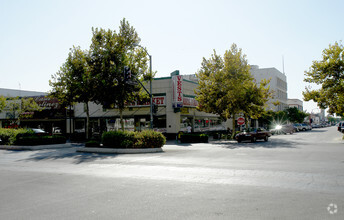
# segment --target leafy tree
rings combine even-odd
[[[89,108],[88,103],[92,101],[98,104],[101,104],[107,108],[111,108],[118,107],[120,111],[122,129],[124,129],[122,112],[125,107],[125,103],[130,102],[140,95],[141,87],[135,83],[127,84],[124,80],[124,74],[123,76],[124,67],[128,66],[131,70],[132,78],[136,78],[143,79],[142,74],[146,77],[153,77],[146,73],[147,69],[147,55],[143,49],[134,47],[140,40],[134,28],[130,26],[124,18],[121,22],[119,33],[115,31],[98,28],[92,29],[93,34],[91,44],[89,50],[81,50],[80,47],[73,47],[70,51],[67,59],[58,72],[54,75],[50,81],[50,85],[53,89],[50,93],[53,97],[57,97],[63,104],[70,105],[75,102],[84,103],[86,108],[87,121],[86,126],[86,139],[89,135]]]
[[[306,101],[312,100],[317,103],[320,108],[324,109],[329,107],[329,113],[331,114],[335,113],[339,115],[344,115],[344,46],[336,41],[334,45],[329,44],[329,48],[323,50],[322,56],[322,60],[317,61],[313,61],[312,65],[309,69],[309,71],[305,71],[305,77],[304,81],[310,83],[314,83],[321,86],[321,88],[312,90],[311,87],[306,87],[306,91],[302,92],[305,100]]]
[[[2,111],[6,106],[6,98],[4,96],[0,96],[0,114]]]
[[[95,96],[94,101],[99,104],[103,104],[107,108],[112,108],[117,107],[120,112],[121,126],[124,131],[123,118],[123,111],[126,105],[126,103],[131,102],[139,98],[142,90],[141,86],[137,83],[127,83],[124,78],[124,68],[129,66],[131,73],[131,81],[135,82],[135,79],[143,80],[144,75],[147,79],[147,55],[143,49],[135,47],[135,44],[139,43],[140,40],[136,31],[125,19],[122,19],[118,34],[113,30],[93,29],[93,33],[92,42],[90,47],[88,64],[90,68],[91,74],[96,79],[95,90]]]
[[[267,81],[263,81],[258,87],[250,73],[250,67],[247,62],[246,57],[242,52],[242,50],[238,48],[236,44],[233,44],[230,50],[226,51],[223,58],[214,52],[210,59],[203,58],[200,70],[196,74],[199,79],[199,86],[196,92],[199,104],[198,109],[206,112],[218,114],[224,119],[235,118],[236,114],[243,112],[246,116],[255,117],[255,118],[262,114],[264,105],[268,98],[270,93],[268,88],[265,88]],[[233,120],[233,129],[235,126],[235,120]]]
[[[291,108],[288,108],[283,111],[287,114],[286,115],[288,120],[293,123],[302,123],[304,121],[305,117],[309,116],[310,115],[306,113],[302,111],[301,111],[295,107]]]
[[[255,80],[247,82],[244,86],[244,90],[245,92],[244,97],[240,103],[240,108],[244,115],[246,123],[245,123],[247,128],[248,127],[248,123],[247,122],[249,117],[253,119],[257,119],[265,112],[266,104],[271,96],[272,98],[272,93],[269,88],[268,84],[269,84],[270,80],[262,80],[259,85],[259,87]]]
[[[87,117],[86,122],[86,138],[90,137],[89,136],[89,108],[88,103],[94,99],[94,84],[95,79],[91,76],[87,62],[87,51],[83,51],[78,47],[73,47],[70,51],[67,58],[65,63],[61,67],[59,71],[56,74],[52,75],[52,80],[49,81],[49,83],[52,88],[50,95],[57,98],[63,106],[71,105],[76,102],[84,103],[86,107],[86,113]]]
[[[44,109],[38,105],[34,100],[33,98],[23,98],[17,97],[15,98],[9,98],[5,101],[5,105],[4,108],[11,112],[12,116],[11,115],[11,119],[13,119],[17,118],[17,123],[19,124],[20,120],[25,118],[29,118],[27,117],[32,115],[30,114],[26,114],[24,113],[29,112],[40,111]]]

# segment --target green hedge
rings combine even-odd
[[[190,134],[186,133],[186,134],[181,135],[181,138],[180,139],[182,143],[208,143],[208,135],[206,134]]]
[[[0,134],[1,144],[6,145],[11,145],[15,144],[16,140],[17,140],[17,136],[26,135],[32,135],[33,133],[34,132],[26,129],[14,129],[0,128]]]
[[[13,143],[16,145],[30,145],[28,146],[35,145],[42,145],[57,144],[61,144],[66,143],[66,138],[63,136],[56,136],[58,135],[50,136],[40,136],[30,135],[32,136],[27,136],[17,137],[16,141]]]
[[[104,132],[102,136],[102,141],[103,147],[108,148],[159,148],[163,146],[166,142],[166,138],[159,132],[154,131],[150,130],[146,130],[141,132],[120,131],[116,131]]]
[[[63,136],[36,136],[34,132],[30,130],[26,129],[10,129],[0,128],[0,132],[1,144],[6,145],[35,145],[56,144],[66,143],[66,138]]]

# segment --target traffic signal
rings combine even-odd
[[[131,76],[132,77],[130,68],[127,66],[125,66],[124,69],[124,81],[126,81],[131,80]]]
[[[155,115],[158,111],[158,105],[154,104],[153,105],[153,112]]]

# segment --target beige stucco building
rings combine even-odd
[[[262,79],[270,80],[270,88],[274,93],[274,98],[269,101],[268,104],[268,110],[279,111],[281,111],[287,108],[288,108],[288,104],[287,99],[288,101],[287,92],[287,76],[275,68],[259,68],[259,66],[255,65],[251,65],[251,69],[250,71],[253,76],[256,80],[258,84]],[[279,105],[274,105],[275,102],[279,102]]]
[[[189,124],[195,132],[199,131],[216,130],[222,130],[226,129],[225,125],[220,119],[218,115],[202,112],[196,109],[197,104],[195,92],[197,88],[198,84],[195,78],[191,76],[184,76],[179,74],[179,71],[175,71],[168,77],[156,78],[152,81],[153,101],[158,107],[157,113],[154,114],[154,129],[163,132],[172,136],[181,131],[185,131]],[[130,130],[136,130],[149,129],[150,125],[150,102],[142,103],[137,102],[130,103],[123,113],[125,121],[125,129]],[[94,103],[89,103],[90,108],[91,128],[103,130],[116,130],[120,128],[119,109],[104,109],[102,105],[98,105]],[[85,121],[86,115],[84,105],[80,103],[75,106],[75,128],[77,131],[85,129]],[[149,86],[149,82],[143,84],[148,90]]]

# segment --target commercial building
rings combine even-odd
[[[273,96],[274,98],[269,101],[268,104],[268,110],[279,111],[281,111],[287,108],[288,108],[288,104],[287,99],[288,101],[287,92],[287,80],[286,75],[281,72],[275,68],[259,68],[259,66],[255,65],[251,65],[251,73],[258,83],[263,79],[270,80],[270,88],[273,92]],[[274,105],[277,104],[278,102],[278,105]]]
[[[66,109],[61,107],[57,99],[53,98],[47,97],[47,93],[41,92],[30,91],[0,88],[0,96],[4,96],[7,100],[6,102],[11,104],[6,106],[0,113],[0,127],[7,128],[19,127],[19,122],[18,118],[20,117],[20,127],[29,127],[42,128],[51,133],[57,128],[64,133],[66,132],[66,116],[67,112]],[[20,98],[33,98],[36,103],[42,108],[40,111],[28,111],[20,113],[19,108],[21,108],[21,103]]]
[[[291,108],[295,107],[296,108],[301,111],[303,111],[303,101],[298,99],[288,99],[288,107]]]
[[[153,103],[159,107],[154,115],[154,129],[160,131],[169,135],[174,136],[180,131],[186,131],[189,124],[194,132],[212,130],[223,130],[227,128],[218,115],[198,111],[196,107],[198,104],[195,98],[195,91],[198,85],[196,78],[189,76],[180,75],[179,70],[172,72],[170,77],[155,78],[152,82],[153,94]],[[126,130],[138,130],[149,129],[150,125],[150,101],[145,102],[140,102],[128,103],[128,107],[123,111],[124,125]],[[98,105],[94,103],[89,103],[91,128],[95,131],[110,130],[116,130],[120,128],[120,113],[118,109],[104,109],[102,105]],[[82,131],[85,129],[86,115],[84,104],[80,103],[75,105],[75,131]],[[149,82],[145,82],[144,87],[149,88]]]

